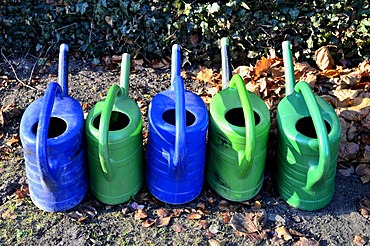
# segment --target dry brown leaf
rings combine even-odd
[[[183,211],[183,209],[174,209],[173,212],[172,217],[179,217]]]
[[[210,225],[208,221],[206,220],[200,220],[199,223],[198,228],[201,229],[205,229],[209,228],[209,224]]]
[[[239,74],[243,79],[245,83],[246,83],[252,80],[253,74],[254,69],[253,66],[238,66],[233,72],[233,74]]]
[[[155,221],[156,228],[157,227],[164,227],[168,225],[169,224],[172,217],[170,215],[169,217],[157,218]]]
[[[232,217],[230,223],[231,221],[231,226],[237,231],[248,234],[256,232],[260,232],[262,230],[262,226],[266,223],[266,213],[264,209],[259,209],[261,210],[253,210],[243,213],[235,213]]]
[[[208,244],[211,246],[220,246],[221,245],[219,241],[214,239],[210,239],[209,241],[208,239]]]
[[[11,146],[14,144],[19,142],[20,138],[18,134],[14,134],[11,139],[6,142],[6,145]]]
[[[327,46],[324,46],[315,51],[315,54],[314,59],[316,63],[321,70],[325,70],[330,69],[334,66],[334,61]]]
[[[211,206],[213,205],[215,201],[213,197],[209,197],[208,196],[207,201]]]
[[[185,230],[183,226],[181,224],[177,223],[176,223],[171,226],[171,227],[173,231],[179,233],[179,232],[183,232]]]
[[[320,75],[322,75],[326,77],[331,78],[337,77],[341,75],[343,71],[342,69],[329,69],[325,70],[321,72],[320,71]]]
[[[262,73],[269,69],[273,63],[273,59],[265,58],[267,57],[262,57],[261,60],[258,60],[255,66],[255,70],[254,68],[255,74],[255,78],[253,79],[257,80],[260,77]]]
[[[105,16],[105,18],[104,18],[108,25],[109,24],[112,28],[113,26],[113,18],[112,18],[109,16]]]
[[[277,232],[278,237],[284,239],[284,241],[288,241],[293,239],[289,232],[284,226],[281,226],[275,229],[276,234]]]
[[[157,216],[162,217],[167,217],[172,216],[172,212],[168,210],[161,208],[159,209],[157,209],[156,212]]]
[[[366,244],[367,243],[367,239],[364,237],[360,235],[355,235],[353,242],[354,245],[357,246],[362,246]]]
[[[142,209],[137,209],[135,212],[135,216],[134,214],[135,220],[137,220],[144,219],[148,217],[148,216],[147,212]]]
[[[213,74],[213,70],[205,67],[202,67],[200,71],[198,73],[197,71],[196,80],[205,82],[210,83],[212,83]]]
[[[351,107],[341,108],[340,111],[340,116],[344,117],[346,119],[351,121],[355,121],[360,120],[365,117],[370,113],[370,98],[362,98],[358,97],[353,100],[353,103]]]
[[[202,216],[200,214],[192,212],[192,213],[189,214],[187,218],[189,220],[196,220],[201,218]]]
[[[15,193],[18,199],[22,199],[30,196],[29,192],[29,188],[26,186],[21,186],[21,188],[17,190],[16,191]]]
[[[361,164],[357,166],[356,170],[355,170],[358,175],[360,176],[369,175],[370,173],[370,166],[367,164]]]
[[[332,92],[340,101],[345,101],[347,99],[353,99],[359,94],[359,90],[343,89],[338,89],[338,88]]]
[[[156,59],[152,62],[151,66],[156,69],[166,69],[170,67],[170,63],[167,59],[163,58],[160,60]]]
[[[121,63],[122,59],[122,56],[120,55],[113,55],[112,58],[111,57],[113,63],[117,63],[117,64]]]
[[[369,60],[365,60],[358,65],[358,69],[362,76],[369,76],[370,74],[370,62]]]
[[[230,212],[223,212],[222,214],[221,212],[221,217],[222,217],[225,224],[228,224],[230,221],[231,217],[229,213]]]
[[[296,230],[289,228],[289,233],[294,236],[302,237],[306,236],[304,234]]]
[[[228,205],[230,204],[226,201],[225,200],[221,200],[219,203],[218,207],[221,212],[224,212],[229,211]]]
[[[361,215],[365,217],[366,219],[370,220],[370,198],[365,196],[366,197],[363,197],[360,201],[360,211]]]
[[[315,73],[311,72],[307,73],[306,73],[301,76],[300,80],[303,81],[307,82],[313,90],[313,88],[314,88],[317,81],[317,75]]]
[[[200,202],[200,203],[197,204],[197,208],[199,208],[205,210],[205,204]]]
[[[145,220],[144,220],[142,224],[143,227],[147,228],[155,224],[155,220],[150,218],[149,218]]]
[[[8,210],[3,213],[2,214],[2,218],[4,219],[13,220],[17,218],[17,214],[13,211],[12,210]]]
[[[318,244],[318,242],[313,239],[304,237],[300,237],[298,241],[293,244],[293,246],[317,246]]]

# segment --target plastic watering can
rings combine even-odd
[[[223,82],[226,77],[227,87],[214,96],[210,104],[210,121],[209,142],[207,179],[210,185],[219,195],[229,200],[236,201],[242,201],[247,200],[255,196],[259,191],[263,183],[264,170],[267,148],[267,143],[270,126],[270,115],[268,109],[263,100],[253,93],[246,90],[244,82],[240,75],[234,75],[229,83],[230,76],[228,71],[230,71],[229,58],[226,52],[222,52],[222,60]],[[228,38],[223,38],[221,42],[221,50],[227,50],[228,42]]]
[[[90,175],[90,187],[93,194],[97,199],[104,203],[112,205],[119,204],[127,201],[138,192],[142,185],[143,181],[143,169],[142,162],[143,158],[142,147],[142,122],[141,113],[138,106],[132,99],[128,97],[129,91],[129,80],[130,58],[129,54],[124,53],[122,56],[120,86],[116,84],[111,86],[105,99],[97,103],[90,111],[86,120],[86,133]]]
[[[59,84],[55,82],[51,82],[47,88],[44,97],[38,99],[29,105],[22,117],[20,125],[20,137],[22,142],[26,167],[26,171],[31,199],[35,205],[41,209],[51,212],[67,210],[72,208],[81,202],[85,195],[88,187],[87,174],[85,163],[85,149],[83,136],[83,127],[84,121],[82,109],[78,101],[68,96],[68,88],[67,81],[68,65],[67,61],[68,46],[64,44],[60,45],[59,66]]]
[[[295,85],[294,70],[292,59],[292,55],[289,41],[283,42],[283,54],[285,70],[286,88],[286,97],[281,100],[278,106],[277,116],[278,134],[278,140],[276,180],[278,190],[282,198],[290,205],[299,209],[306,210],[316,210],[325,207],[330,201],[334,193],[335,179],[337,160],[341,130],[339,119],[334,110],[325,100],[313,94],[309,85],[305,82],[300,82]]]
[[[206,148],[206,134],[208,126],[208,114],[206,106],[200,97],[193,93],[184,89],[184,82],[180,74],[180,46],[176,44],[172,48],[172,56],[171,89],[161,92],[154,97],[149,106],[148,117],[149,129],[147,153],[146,180],[149,191],[158,199],[164,202],[172,204],[181,204],[189,202],[198,196],[202,189],[204,177],[204,171]]]

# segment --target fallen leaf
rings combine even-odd
[[[112,28],[113,26],[113,18],[112,18],[109,16],[105,16],[105,18],[104,18],[108,25],[109,24]]]
[[[321,70],[325,70],[330,69],[333,67],[334,63],[334,61],[327,46],[324,46],[315,51],[314,59],[316,63]]]
[[[198,72],[197,72],[196,76],[196,80],[205,82],[212,83],[213,74],[213,70],[205,67],[202,67],[200,71]]]
[[[284,226],[281,226],[277,228],[276,227],[275,231],[280,238],[284,239],[284,241],[288,241],[293,239],[289,232]]]
[[[334,89],[333,94],[341,101],[343,101],[347,99],[353,99],[359,94],[359,90],[343,89],[335,90]]]
[[[148,217],[148,216],[147,212],[142,209],[139,209],[135,211],[135,216],[134,214],[135,220],[137,220],[144,219]]]
[[[224,212],[222,213],[221,214],[221,215],[225,224],[229,223],[231,218],[230,214],[228,213],[230,212]]]
[[[29,188],[27,186],[23,186],[23,184],[20,189],[16,190],[16,192],[15,193],[18,199],[22,199],[30,196],[29,192]]]
[[[171,216],[168,217],[161,218],[157,218],[155,221],[156,228],[157,227],[164,227],[168,225],[171,219]]]
[[[163,58],[160,60],[156,59],[152,62],[151,66],[156,69],[166,69],[170,67],[170,63],[167,59]]]
[[[366,244],[367,243],[367,239],[364,237],[360,235],[355,235],[353,242],[355,246],[362,246]]]
[[[173,231],[178,232],[176,233],[183,232],[184,231],[184,227],[180,224],[178,223],[176,223],[171,226],[171,227]]]
[[[221,245],[219,241],[214,239],[210,239],[209,241],[208,239],[208,244],[211,246],[220,246]]]
[[[219,203],[218,207],[221,212],[224,212],[229,211],[228,205],[230,204],[226,201],[225,200],[221,200]]]
[[[172,217],[179,217],[183,211],[183,209],[174,209],[173,212]]]
[[[209,222],[206,220],[201,220],[200,219],[198,228],[201,229],[205,229],[209,228]]]
[[[353,100],[353,103],[351,107],[341,108],[340,109],[340,116],[346,119],[351,121],[355,121],[360,120],[365,117],[370,113],[370,98],[362,98],[358,97]]]
[[[155,220],[150,218],[149,218],[145,220],[144,220],[142,224],[143,227],[147,228],[155,224]]]
[[[363,197],[360,201],[360,214],[366,218],[366,219],[370,220],[370,198],[365,196],[366,197]]]
[[[161,208],[159,209],[157,209],[156,212],[157,216],[162,217],[168,217],[172,215],[172,212],[168,210]]]
[[[97,210],[92,206],[86,205],[80,205],[79,208],[79,210],[88,216],[90,220],[91,219],[94,218],[97,214]]]
[[[233,74],[239,74],[243,79],[245,83],[249,82],[251,81],[253,76],[254,76],[254,70],[253,66],[238,66],[233,72]]]
[[[187,217],[188,220],[196,220],[201,218],[202,216],[200,214],[192,212],[193,213],[190,213]]]
[[[326,77],[331,78],[337,77],[341,75],[343,71],[342,69],[327,69],[325,70],[321,72],[320,71],[320,75],[322,75]]]
[[[20,139],[18,134],[13,134],[12,138],[6,142],[6,145],[11,146],[16,143],[18,143]]]
[[[254,209],[261,209],[262,205],[260,201],[255,201],[252,206],[251,208]]]
[[[265,57],[262,57],[261,59],[257,61],[255,67],[254,72],[255,70],[255,76],[254,80],[257,80],[261,75],[264,72],[270,68],[273,62],[273,60]]]
[[[318,244],[318,242],[313,239],[304,237],[300,237],[298,241],[297,241],[292,245],[297,246],[317,246]]]
[[[213,197],[209,197],[208,196],[207,201],[211,206],[213,205],[215,201]]]
[[[303,233],[299,232],[298,231],[291,228],[289,228],[289,233],[293,236],[304,237],[305,235]]]
[[[355,170],[358,175],[360,176],[369,175],[370,173],[370,166],[367,164],[359,164]]]
[[[17,218],[17,214],[13,211],[12,210],[8,210],[3,213],[2,214],[2,218],[4,219],[13,220]]]
[[[209,226],[209,231],[213,234],[217,234],[219,231],[219,226],[217,224],[213,224]]]
[[[205,204],[203,203],[198,203],[197,205],[197,209],[198,208],[205,210]]]
[[[259,232],[262,230],[262,226],[266,223],[266,213],[264,209],[259,209],[261,210],[256,210],[248,211],[244,213],[235,213],[232,217],[230,223],[231,221],[231,226],[237,231],[248,234],[249,233]]]

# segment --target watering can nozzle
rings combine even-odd
[[[292,51],[290,47],[290,42],[288,41],[284,41],[282,44],[283,53],[283,57],[285,73],[285,78],[286,96],[287,96],[293,93],[294,89],[295,81],[294,66],[292,58]]]
[[[171,61],[172,61],[171,66],[171,87],[173,90],[174,84],[173,82],[176,76],[180,76],[181,74],[181,47],[179,44],[175,44],[172,46],[172,50]]]
[[[68,53],[69,49],[67,44],[61,44],[60,47],[59,59],[58,76],[58,84],[61,86],[62,90],[62,95],[68,95]]]

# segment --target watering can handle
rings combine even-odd
[[[294,71],[294,67],[292,57],[292,52],[290,46],[290,42],[288,41],[284,41],[282,44],[283,53],[283,57],[285,72],[285,83],[286,97],[294,92],[295,78]]]
[[[221,51],[222,71],[222,89],[228,88],[227,87],[232,75],[231,70],[230,59],[230,55],[229,40],[227,37],[223,37],[221,40]]]
[[[108,140],[109,126],[111,115],[116,98],[120,92],[122,92],[121,88],[115,84],[110,87],[107,96],[105,100],[103,109],[101,115],[99,126],[98,144],[99,148],[99,157],[100,163],[103,173],[105,177],[108,181],[113,181],[113,175],[110,161],[108,144]]]
[[[68,45],[64,44],[61,44],[60,47],[59,59],[58,74],[58,82],[62,90],[62,95],[68,95],[68,52],[69,50]]]
[[[48,159],[47,150],[47,141],[50,121],[52,110],[54,105],[55,99],[57,95],[62,93],[62,90],[58,83],[52,82],[47,88],[44,98],[43,107],[39,117],[39,121],[37,129],[36,142],[36,156],[38,168],[43,180],[47,186],[52,187],[56,185],[58,179],[51,171]]]
[[[310,114],[311,115],[316,132],[318,140],[319,148],[319,163],[315,166],[311,166],[308,171],[307,178],[307,187],[310,189],[319,181],[323,178],[327,170],[330,163],[330,148],[329,144],[328,135],[324,121],[317,102],[314,95],[311,90],[311,89],[307,83],[302,81],[298,83],[295,87],[295,91],[302,93],[304,99]]]
[[[173,159],[173,168],[179,167],[185,161],[186,155],[186,122],[185,99],[185,95],[184,82],[181,76],[175,76],[173,80],[175,91],[175,121],[176,132],[175,135],[175,148],[172,159]]]
[[[239,98],[241,102],[244,115],[246,134],[245,138],[246,138],[244,157],[245,158],[239,159],[240,176],[244,176],[247,175],[249,171],[253,161],[253,156],[255,152],[256,132],[255,122],[253,110],[244,82],[242,78],[239,74],[235,74],[232,78],[228,86],[232,88],[236,88],[238,92]]]

